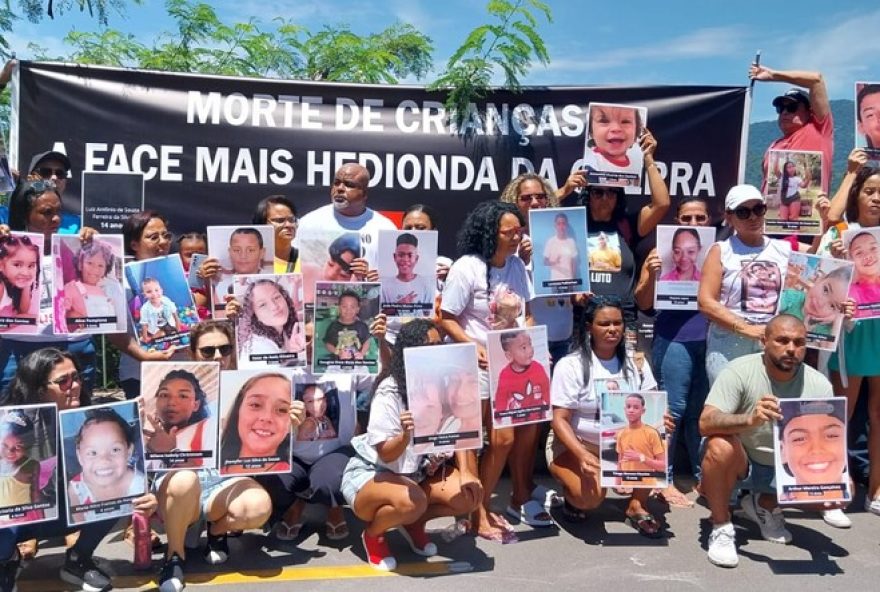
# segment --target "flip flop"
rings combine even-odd
[[[506,510],[506,514],[515,520],[526,524],[533,527],[548,527],[554,524],[553,520],[542,504],[535,500],[531,499],[521,506],[519,510],[509,505]]]
[[[326,521],[326,535],[328,539],[334,541],[343,540],[349,537],[349,529],[346,521],[343,518],[343,521],[339,523],[335,524]]]
[[[293,525],[290,525],[283,520],[281,520],[274,525],[272,529],[272,533],[275,538],[282,541],[290,541],[294,540],[298,537],[303,526],[302,521]]]
[[[648,538],[655,539],[663,538],[662,527],[653,515],[646,513],[641,513],[627,516],[625,522],[630,526],[637,530],[639,534]]]
[[[562,510],[563,518],[570,523],[577,524],[585,522],[588,518],[587,512],[572,505],[567,501],[564,501]]]

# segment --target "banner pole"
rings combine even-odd
[[[749,126],[755,80],[756,79],[752,78],[745,99],[743,107],[743,117],[739,159],[737,175],[737,182],[742,185],[745,181],[749,134]],[[756,66],[760,64],[761,50],[757,50],[754,62]]]

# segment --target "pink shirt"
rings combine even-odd
[[[856,301],[857,307],[855,318],[864,318],[877,316],[876,310],[866,309],[862,309],[862,305],[875,304],[880,302],[880,284],[876,283],[864,283],[856,281],[851,284],[849,291],[849,297]]]
[[[823,121],[819,121],[812,114],[808,123],[800,129],[785,137],[777,139],[769,146],[767,150],[819,151],[823,152],[822,167],[822,190],[828,194],[832,165],[834,140],[833,125],[833,119],[830,111]],[[768,155],[766,151],[762,167],[763,171],[762,192],[766,191],[766,186],[768,159]]]

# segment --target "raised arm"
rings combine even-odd
[[[856,148],[848,155],[846,172],[838,188],[831,201],[830,207],[827,214],[828,223],[832,225],[843,221],[848,201],[849,194],[858,172],[868,161],[868,155],[863,149]]]
[[[809,90],[811,111],[816,119],[822,121],[830,114],[830,105],[827,91],[824,80],[820,72],[793,70],[775,70],[766,66],[753,64],[750,70],[750,78],[760,81],[782,82],[797,86],[804,87]]]

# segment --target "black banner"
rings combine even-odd
[[[235,224],[250,219],[256,202],[269,194],[284,194],[293,199],[301,215],[329,201],[329,188],[336,168],[345,161],[361,161],[371,169],[370,207],[395,213],[421,201],[438,209],[442,252],[452,256],[454,235],[465,214],[478,201],[495,198],[513,176],[532,168],[560,186],[583,155],[587,105],[591,100],[647,106],[649,127],[659,142],[656,158],[674,197],[693,195],[721,198],[737,179],[746,91],[744,87],[667,86],[646,87],[573,87],[527,88],[520,93],[494,92],[470,112],[460,130],[450,123],[443,107],[443,96],[414,86],[339,84],[207,76],[22,61],[18,81],[17,122],[12,137],[13,162],[25,167],[32,155],[53,147],[67,152],[75,169],[64,197],[67,212],[80,212],[80,171],[141,172],[145,175],[145,207],[158,209],[170,217],[175,232],[203,229],[206,225]],[[644,197],[633,197],[632,206],[644,204]]]

